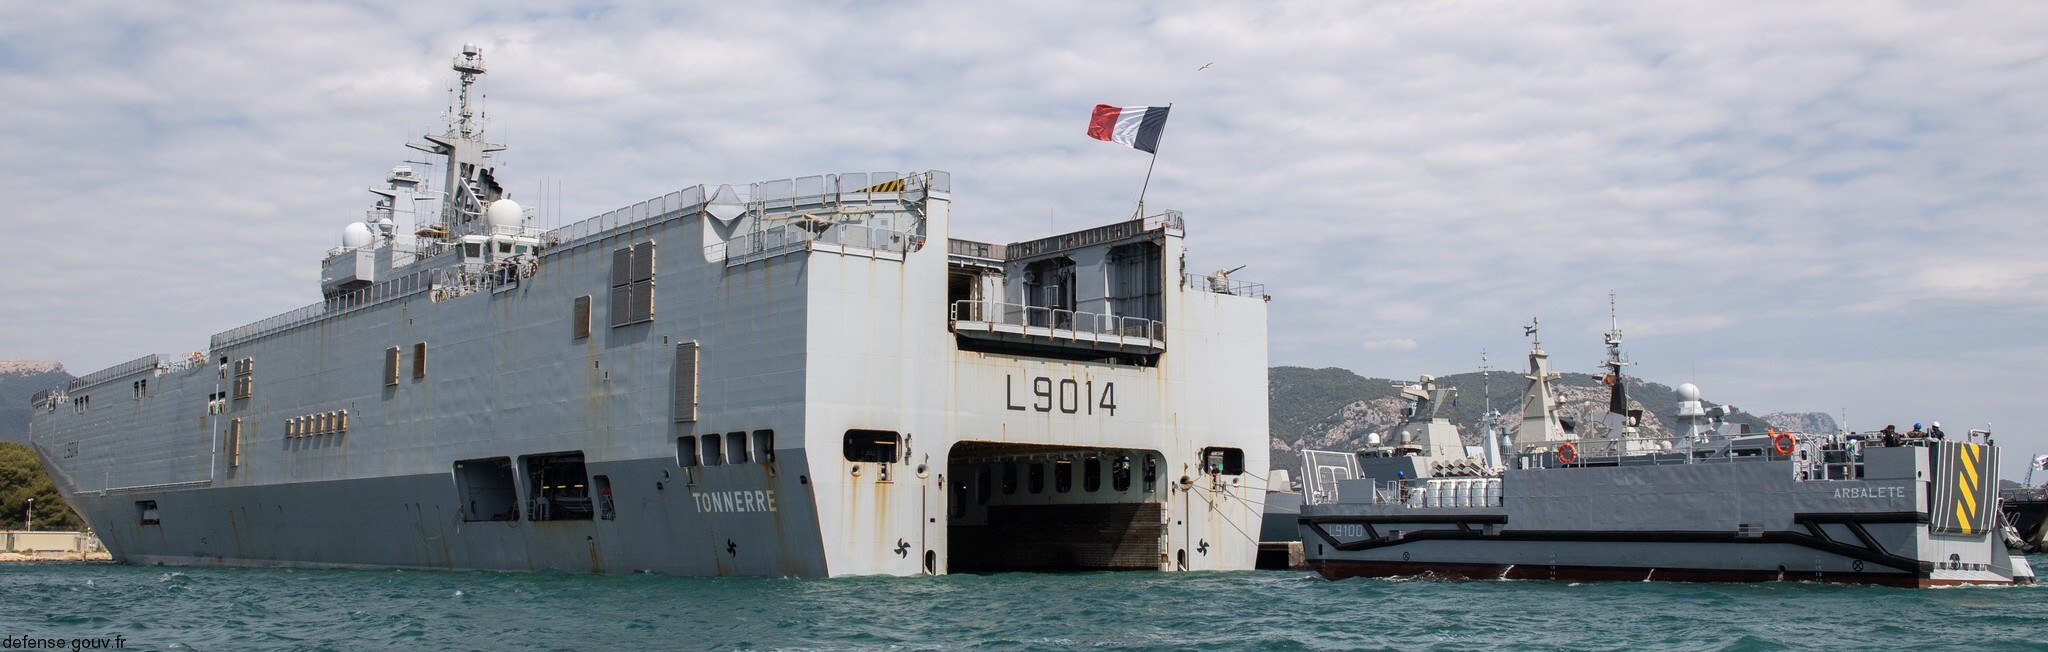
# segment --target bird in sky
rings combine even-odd
[[[1212,66],[1214,62],[1210,62],[1205,64],[1198,69],[1198,71],[1205,70],[1211,66]]]

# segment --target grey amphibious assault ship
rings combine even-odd
[[[548,232],[505,194],[468,97],[485,63],[473,45],[454,60],[462,88],[450,130],[410,145],[438,158],[438,186],[408,167],[391,171],[370,212],[324,260],[320,303],[214,335],[203,353],[146,356],[35,395],[32,441],[65,498],[85,517],[118,561],[139,564],[336,566],[822,576],[1027,569],[1251,569],[1262,492],[1245,469],[1266,469],[1266,300],[1261,286],[1183,272],[1183,218],[1171,211],[1009,245],[951,239],[950,180],[946,172],[830,174],[749,185],[689,187]]]
[[[1996,487],[1997,449],[1982,441],[1913,440],[1892,448],[1855,434],[1750,433],[1724,421],[1732,408],[1706,405],[1693,385],[1680,385],[1676,432],[1669,438],[1643,436],[1639,412],[1629,411],[1623,380],[1619,328],[1607,333],[1611,414],[1600,429],[1564,421],[1540,338],[1532,348],[1520,426],[1506,447],[1489,417],[1478,455],[1468,455],[1454,426],[1436,412],[1450,394],[1427,379],[1403,391],[1413,402],[1412,415],[1388,443],[1359,453],[1311,452],[1304,455],[1304,504],[1298,519],[1307,563],[1325,578],[1414,575],[1478,579],[1745,581],[1802,580],[1922,587],[1949,585],[2033,583],[2033,571],[1999,531]]]

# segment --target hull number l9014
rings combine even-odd
[[[1116,406],[1114,382],[1104,382],[1098,387],[1092,380],[1054,379],[1042,376],[1031,378],[1029,393],[1021,397],[1014,376],[1006,376],[1006,405],[1009,410],[1048,412],[1058,411],[1067,414],[1095,414],[1098,409],[1113,417]]]

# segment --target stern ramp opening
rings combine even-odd
[[[948,501],[948,572],[1159,570],[1163,565],[1165,527],[1163,456],[1145,450],[963,442],[949,453]]]

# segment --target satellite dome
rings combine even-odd
[[[1699,388],[1695,385],[1690,383],[1684,383],[1677,388],[1677,392],[1681,401],[1698,401],[1700,396]]]
[[[344,228],[342,235],[342,246],[346,248],[358,248],[370,245],[374,239],[373,231],[369,225],[361,222],[356,222],[348,225]]]
[[[1370,433],[1367,438],[1367,444],[1370,446],[1379,446],[1383,442],[1379,433]]]
[[[495,227],[516,227],[521,225],[524,220],[523,211],[520,205],[509,199],[500,199],[491,203],[486,211],[486,218],[489,224]]]

